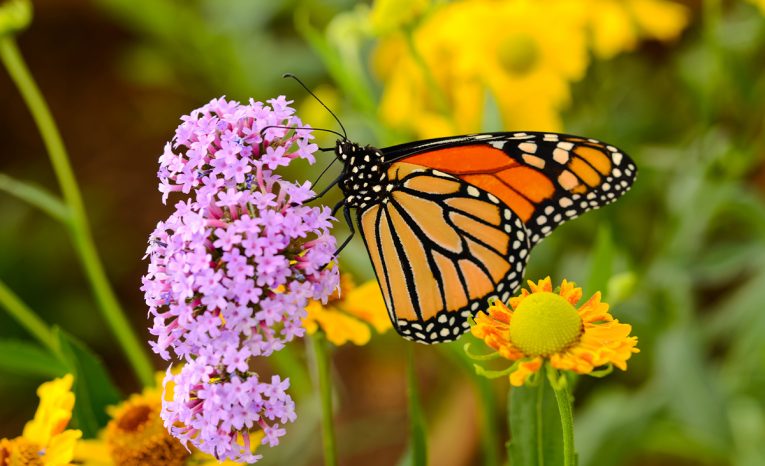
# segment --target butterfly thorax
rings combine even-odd
[[[338,140],[336,148],[336,155],[344,163],[343,175],[339,184],[341,189],[345,195],[346,203],[349,207],[364,208],[371,204],[377,203],[388,194],[386,188],[388,180],[382,153],[379,149],[368,145],[364,147],[348,141]]]

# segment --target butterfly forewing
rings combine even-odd
[[[453,175],[500,198],[522,219],[531,237],[532,246],[548,235],[555,227],[583,213],[614,201],[629,189],[636,175],[636,167],[630,158],[617,148],[597,140],[555,133],[491,133],[432,140],[395,146],[383,150],[384,159],[389,163],[399,161],[436,169]]]

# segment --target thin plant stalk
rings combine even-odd
[[[333,419],[332,390],[329,358],[326,337],[320,329],[311,336],[315,358],[318,382],[319,396],[321,406],[322,418],[322,440],[325,466],[337,466],[336,440]]]
[[[574,441],[574,431],[573,416],[572,397],[568,387],[568,382],[565,376],[561,375],[551,366],[546,364],[547,376],[555,394],[561,421],[563,441],[564,459],[564,466],[576,466],[576,457]]]
[[[35,121],[49,155],[50,160],[57,178],[66,204],[71,213],[66,225],[102,313],[137,376],[145,386],[151,386],[154,382],[152,365],[148,353],[131,327],[109,283],[91,235],[83,202],[63,141],[46,103],[23,59],[12,36],[0,37],[0,58],[20,92]]]
[[[411,465],[416,466],[427,466],[428,462],[427,447],[427,442],[422,409],[419,397],[419,393],[414,356],[414,344],[409,344],[407,352],[407,389],[408,405],[410,424],[410,435],[409,448],[411,455]]]

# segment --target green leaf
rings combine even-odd
[[[28,203],[33,206],[38,208],[55,219],[63,223],[69,222],[70,218],[70,210],[60,199],[43,188],[30,183],[17,180],[5,174],[0,173],[0,191],[4,191]]]
[[[98,432],[109,420],[105,407],[118,403],[121,399],[121,395],[111,380],[99,357],[78,340],[58,327],[53,329],[60,348],[62,357],[75,378],[74,391],[76,399],[73,415],[73,420],[77,427],[83,431],[84,438],[94,438]]]
[[[526,386],[510,388],[508,405],[509,417],[510,440],[508,444],[508,456],[512,466],[558,466],[564,464],[562,430],[560,417],[554,393],[546,377],[541,377],[537,386],[532,387]]]
[[[0,341],[0,371],[23,376],[40,376],[46,378],[53,378],[62,376],[67,373],[67,367],[47,350],[34,343],[28,341],[9,339],[4,339]]]
[[[623,390],[603,389],[596,392],[589,399],[586,405],[577,411],[576,424],[576,442],[580,466],[615,466],[627,464],[629,458],[642,448],[641,441],[646,436],[651,424],[657,421],[659,412],[667,401],[667,396],[655,387],[650,387],[635,394]]]
[[[605,301],[607,291],[608,281],[612,274],[615,251],[610,227],[606,224],[601,224],[597,233],[595,248],[591,259],[589,275],[586,284],[585,291],[587,295],[591,295],[597,291],[601,291]]]

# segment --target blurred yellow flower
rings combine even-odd
[[[414,132],[420,137],[433,137],[481,130],[486,98],[492,98],[498,103],[505,129],[559,130],[561,126],[559,112],[570,100],[569,82],[583,78],[588,62],[585,33],[582,15],[572,17],[572,10],[565,2],[543,3],[524,0],[503,1],[477,0],[445,4],[428,15],[411,34],[390,35],[382,39],[373,57],[376,74],[384,83],[380,110],[382,118],[393,127]]]
[[[505,130],[531,129],[545,131],[559,131],[563,128],[560,113],[571,103],[570,83],[584,77],[589,61],[589,47],[599,58],[610,58],[621,52],[634,49],[642,38],[669,41],[677,38],[690,20],[687,6],[666,0],[555,0],[544,2],[528,0],[466,0],[448,3],[404,2],[397,0],[378,0],[369,14],[370,30],[379,34],[383,32],[372,59],[373,72],[383,83],[380,110],[381,119],[391,127],[424,138],[487,130],[489,122],[483,121],[488,101],[496,103]]]
[[[63,466],[71,464],[75,447],[82,434],[80,430],[67,430],[66,427],[71,419],[75,398],[71,390],[74,376],[67,374],[66,376],[44,383],[38,388],[37,393],[40,399],[40,403],[33,419],[26,424],[21,436],[14,439],[0,439],[0,465],[19,466],[33,465],[46,466]]]
[[[99,439],[79,441],[74,457],[78,464],[86,466],[131,466],[152,465],[175,466],[211,466],[215,465],[234,466],[240,464],[229,461],[220,463],[215,458],[193,449],[189,451],[176,439],[167,432],[160,417],[162,398],[162,383],[165,373],[156,373],[156,388],[145,388],[142,393],[131,395],[127,400],[116,406],[109,407],[108,412],[111,418],[105,429],[101,432]]]
[[[509,300],[511,309],[497,300],[488,310],[488,314],[479,313],[471,330],[474,336],[480,338],[500,356],[517,362],[508,370],[512,386],[522,386],[530,376],[540,370],[544,361],[548,361],[553,368],[584,374],[592,373],[595,368],[607,365],[626,370],[626,362],[637,349],[637,337],[630,336],[631,326],[614,319],[608,311],[608,304],[601,303],[599,291],[576,310],[575,306],[582,298],[582,289],[576,287],[574,283],[563,280],[558,292],[554,291],[549,276],[537,283],[528,281],[530,290],[523,289],[520,295]]]
[[[600,58],[608,59],[621,52],[632,50],[636,47],[640,40],[645,38],[663,41],[675,40],[688,24],[690,12],[686,6],[671,1],[661,0],[580,0],[578,6],[585,15],[591,35],[593,52]],[[560,0],[565,3],[569,0]]]
[[[378,284],[376,280],[371,280],[361,285],[356,287],[350,274],[342,274],[340,290],[333,294],[325,306],[316,301],[310,302],[306,309],[308,314],[303,323],[309,334],[313,334],[320,328],[325,333],[328,340],[336,346],[342,345],[350,341],[357,345],[364,345],[370,340],[371,336],[370,324],[379,333],[383,333],[391,327],[390,319]]]

